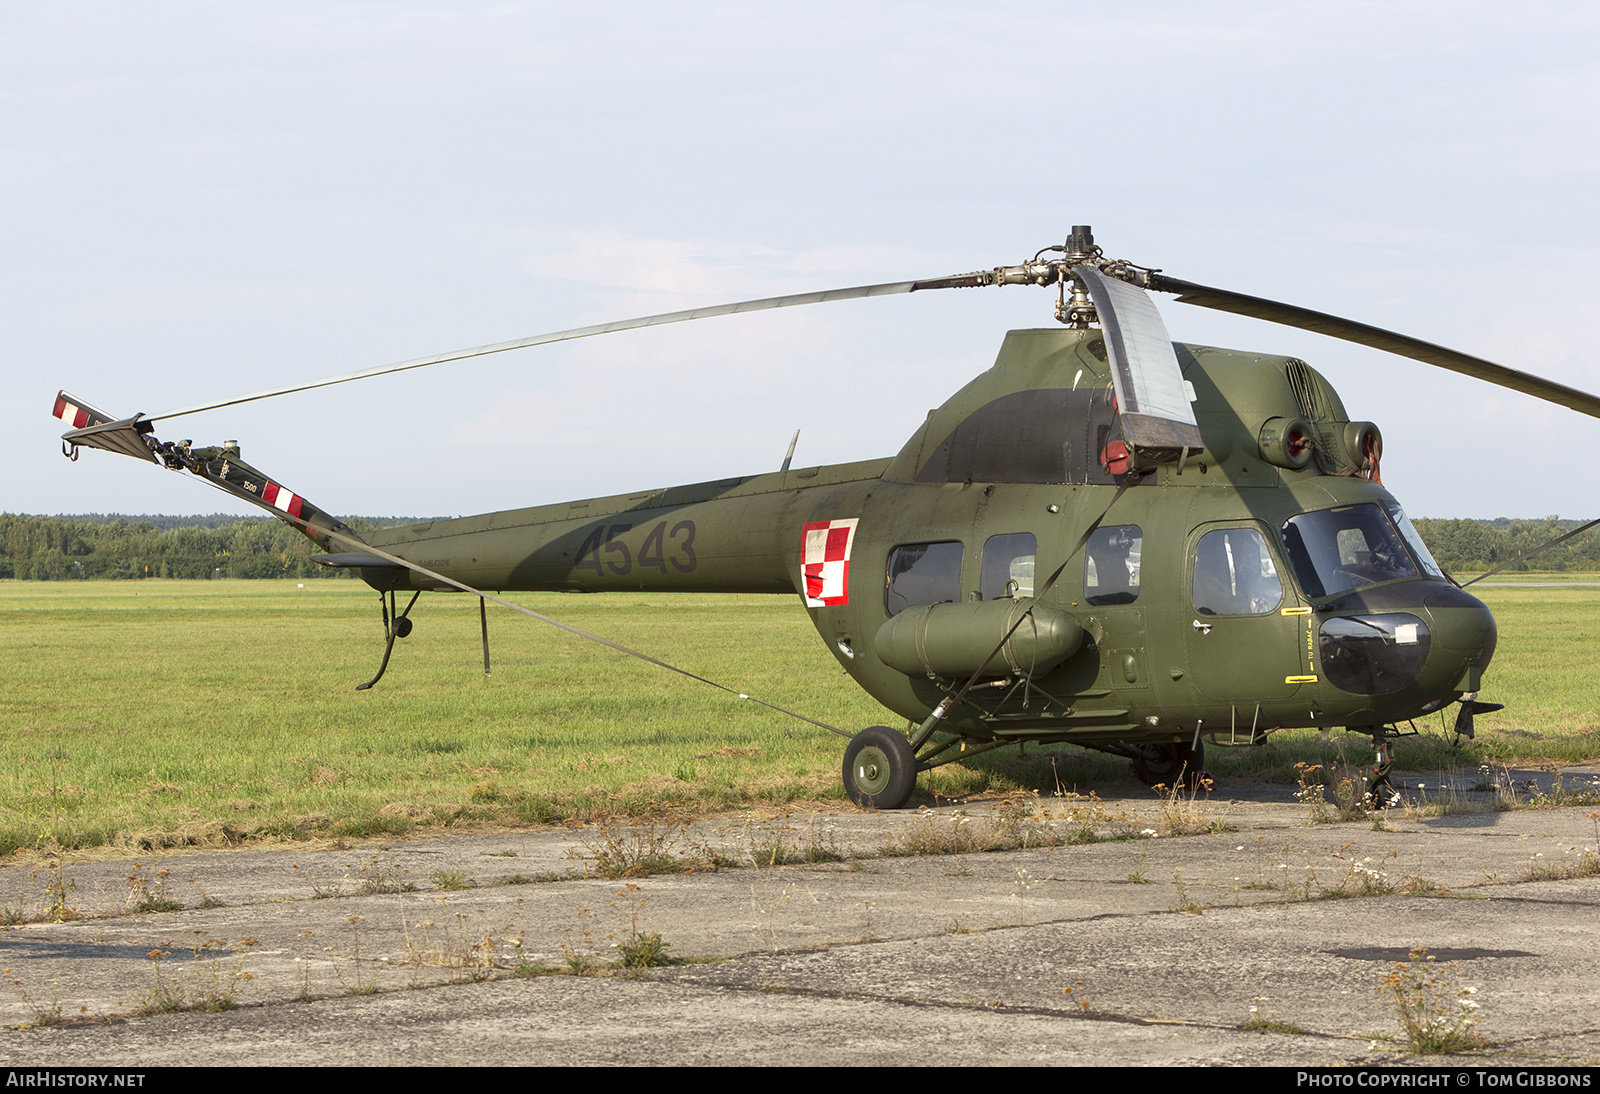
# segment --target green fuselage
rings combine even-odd
[[[895,457],[482,515],[366,534],[370,544],[478,589],[791,593],[801,597],[825,643],[853,678],[888,709],[917,723],[975,672],[980,680],[943,725],[972,738],[1147,743],[1302,726],[1370,728],[1426,713],[1476,689],[1494,649],[1494,622],[1483,605],[1435,574],[1421,546],[1386,548],[1404,522],[1387,491],[1354,469],[1336,439],[1347,418],[1338,397],[1312,369],[1288,358],[1177,346],[1206,448],[1152,469],[1120,495],[1099,454],[1118,429],[1098,330],[1012,331],[995,364],[935,411]],[[1259,439],[1265,422],[1284,417],[1311,421],[1322,438],[1317,457],[1302,471],[1274,465]],[[1052,573],[1061,577],[1036,604],[1064,637],[984,660]],[[362,575],[378,588],[443,588],[413,571],[368,569]],[[983,646],[968,668],[930,673],[924,651]],[[1325,510],[1339,515],[1316,527],[1328,538],[1295,554],[1302,532],[1288,525],[1298,514]],[[898,654],[884,630],[903,611]],[[1024,618],[1015,641],[1032,640],[1036,622]],[[1079,540],[1098,518],[1101,530],[1079,551]]]

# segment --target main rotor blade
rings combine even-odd
[[[1155,305],[1144,290],[1085,265],[1072,268],[1072,275],[1081,281],[1093,301],[1101,323],[1126,440],[1137,449],[1180,452],[1186,449],[1199,450],[1204,445],[1169,335]]]
[[[1281,302],[1196,284],[1152,272],[1149,276],[1149,289],[1174,294],[1183,303],[1249,316],[1334,337],[1404,356],[1562,405],[1589,416],[1600,418],[1600,397],[1565,385],[1415,338],[1359,322]]]
[[[277,396],[464,359],[539,345],[594,336],[632,329],[724,315],[843,300],[908,293],[927,282],[906,281],[844,288],[743,301],[666,313],[565,330],[403,361],[397,363],[269,389],[214,402],[185,407],[142,417],[146,422],[166,419]]]

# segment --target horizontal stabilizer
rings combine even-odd
[[[359,552],[346,552],[312,557],[310,561],[322,566],[334,568],[385,569],[403,570],[407,568],[375,554]]]

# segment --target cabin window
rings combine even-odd
[[[1421,576],[1393,522],[1377,504],[1366,503],[1300,514],[1290,519],[1283,525],[1283,539],[1295,574],[1307,594],[1313,597],[1331,596],[1381,582]],[[1430,573],[1437,569],[1436,563],[1428,569]]]
[[[1205,533],[1196,548],[1193,572],[1193,604],[1198,614],[1220,616],[1264,614],[1277,608],[1282,600],[1282,584],[1264,536],[1254,528],[1226,528]]]
[[[1006,598],[1029,597],[1033,596],[1036,549],[1036,538],[1031,532],[990,536],[984,544],[980,582],[980,597],[984,600]]]
[[[1139,526],[1128,525],[1099,529],[1091,537],[1085,548],[1084,593],[1086,603],[1095,606],[1132,604],[1139,595],[1142,558],[1142,532]]]
[[[912,606],[960,601],[961,597],[960,578],[964,546],[957,540],[925,543],[903,544],[892,549],[888,558],[886,579],[885,610],[890,617]]]

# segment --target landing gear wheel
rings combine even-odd
[[[1132,762],[1132,774],[1151,788],[1159,786],[1175,788],[1180,785],[1189,790],[1198,789],[1203,778],[1204,746],[1202,741],[1191,745],[1187,742],[1145,746],[1140,757]]]
[[[1401,805],[1401,797],[1390,782],[1387,773],[1368,779],[1365,800],[1369,809],[1386,809]]]
[[[874,726],[863,730],[852,738],[845,751],[843,763],[843,781],[848,799],[865,808],[878,809],[897,809],[904,805],[915,788],[916,758],[908,740],[904,735],[886,727]]]
[[[1401,804],[1401,796],[1391,783],[1389,777],[1392,764],[1392,748],[1396,735],[1393,730],[1381,728],[1373,731],[1373,741],[1376,755],[1374,764],[1367,783],[1364,801],[1369,809],[1387,809]]]

